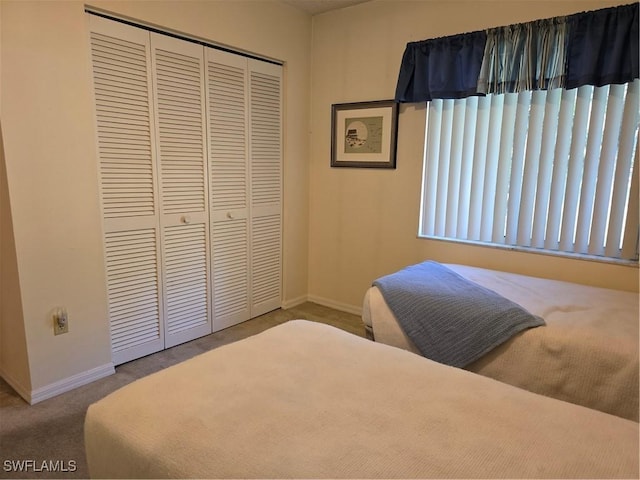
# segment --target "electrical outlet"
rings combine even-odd
[[[68,315],[66,309],[62,308],[56,308],[54,311],[52,316],[53,320],[54,335],[58,335],[68,333]]]

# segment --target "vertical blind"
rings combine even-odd
[[[530,91],[454,99],[439,99],[429,102],[426,138],[421,229],[421,235],[535,248],[625,259],[637,259],[638,205],[637,137],[638,127],[639,79],[624,85],[584,86],[571,90],[557,89]]]

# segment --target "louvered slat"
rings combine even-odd
[[[203,223],[196,225],[181,225],[166,227],[164,234],[164,255],[167,332],[171,334],[208,324],[207,273],[206,250],[206,227]]]
[[[280,241],[281,233],[280,214],[253,219],[252,224],[251,274],[252,274],[251,288],[253,308],[260,310],[262,305],[272,305],[274,301],[279,302],[281,281],[280,275],[281,267],[281,245]],[[258,315],[265,312],[256,313],[252,309],[252,315]],[[267,311],[278,307],[270,307]]]
[[[214,313],[215,313],[214,328],[221,329],[249,318],[248,275],[248,249],[247,218],[214,222],[212,232],[213,256]]]
[[[280,203],[281,193],[281,111],[280,79],[278,76],[260,72],[251,71],[251,198],[252,206],[261,206]]]
[[[162,48],[154,48],[156,88],[156,97],[158,113],[158,138],[162,185],[162,214],[205,211],[206,184],[205,177],[204,135],[202,115],[203,108],[202,87],[202,59]]]
[[[209,60],[208,65],[209,113],[210,132],[211,204],[213,209],[219,210],[243,208],[247,208],[247,173],[246,94],[246,68]]]
[[[161,339],[156,243],[156,232],[152,229],[105,233],[107,284],[111,325],[112,349],[115,354],[123,350],[152,341]]]
[[[98,149],[100,165],[103,217],[108,218],[117,218],[155,214],[155,206],[153,184],[153,168],[151,142],[148,79],[148,54],[146,45],[95,32],[91,32],[91,43],[97,123]]]

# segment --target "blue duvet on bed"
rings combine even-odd
[[[437,262],[427,261],[377,279],[373,284],[379,288],[386,302],[406,334],[411,339],[423,356],[438,362],[458,367],[466,366],[518,333],[528,328],[544,325],[544,320],[532,314],[517,304],[488,289],[468,280]]]

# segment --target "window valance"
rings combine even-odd
[[[396,100],[403,102],[409,102],[428,101],[434,98],[464,98],[476,94],[478,77],[481,69],[487,34],[483,31],[469,33],[435,39],[408,43],[404,53],[399,76],[396,93]]]
[[[639,48],[638,3],[588,12],[456,35],[408,43],[403,56],[396,91],[396,100],[402,102],[416,102],[429,101],[436,98],[453,99],[489,93],[502,93],[563,87],[574,88],[587,84],[599,86],[612,83],[626,83],[640,76],[638,64]]]
[[[567,17],[557,17],[552,19],[548,19],[496,28],[488,30],[481,71],[477,84],[477,94],[517,92],[562,87],[565,79],[565,70]]]
[[[571,16],[565,88],[574,88],[584,85],[602,86],[608,84],[622,84],[639,77],[639,3],[611,8]]]

